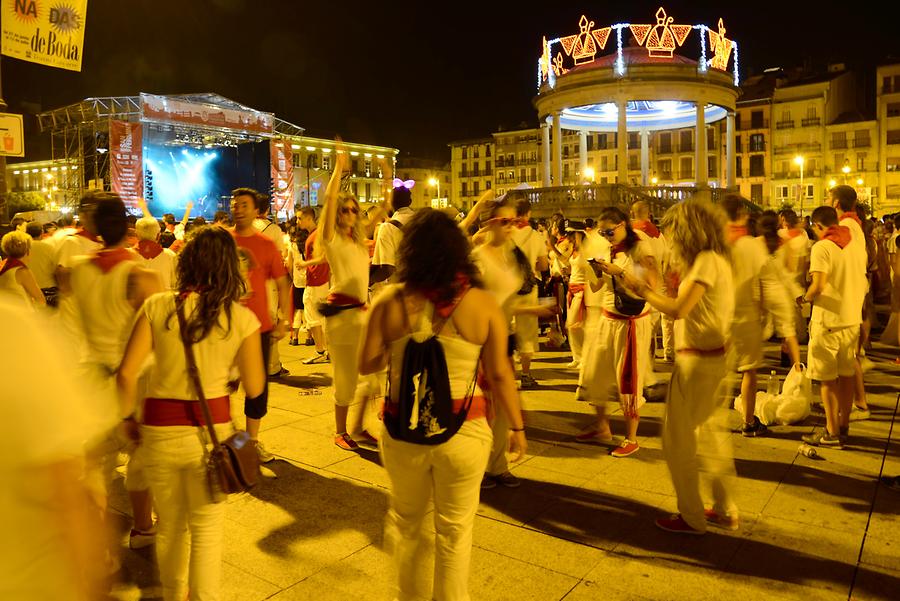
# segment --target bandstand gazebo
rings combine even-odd
[[[534,100],[542,132],[543,187],[561,186],[563,129],[577,132],[579,139],[579,170],[583,175],[587,166],[587,135],[596,132],[616,133],[617,184],[627,185],[629,132],[640,132],[641,186],[650,186],[649,139],[652,132],[695,128],[693,194],[702,194],[709,189],[706,126],[726,119],[726,188],[735,185],[735,106],[739,95],[738,46],[728,38],[721,18],[716,30],[704,25],[677,25],[662,7],[658,9],[654,23],[641,24],[621,23],[597,28],[592,20],[582,15],[578,34],[543,41],[543,52],[538,64],[538,93]]]

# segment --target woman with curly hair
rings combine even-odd
[[[153,353],[156,366],[148,387],[139,435],[147,478],[159,517],[156,552],[165,601],[220,599],[221,565],[225,504],[213,502],[207,478],[208,438],[198,399],[188,375],[183,340],[192,343],[202,385],[219,439],[226,440],[232,432],[229,397],[230,367],[237,365],[248,401],[261,397],[265,380],[259,321],[240,301],[246,287],[240,271],[237,246],[230,232],[216,226],[202,226],[184,246],[177,267],[177,290],[158,293],[147,299],[140,310],[117,375],[120,395],[126,407],[134,407],[137,401],[137,379],[148,356]],[[176,312],[180,306],[184,312],[188,329],[182,332]]]
[[[526,450],[523,419],[518,401],[512,366],[507,356],[507,318],[492,294],[481,288],[480,276],[469,255],[469,243],[454,220],[437,210],[420,209],[405,226],[398,254],[397,285],[387,289],[374,301],[362,346],[359,368],[362,374],[376,373],[389,365],[390,390],[398,390],[406,343],[414,337],[436,335],[444,352],[454,410],[459,413],[471,391],[471,403],[461,428],[444,443],[428,446],[394,439],[386,432],[381,442],[383,463],[391,479],[391,506],[388,518],[388,531],[399,573],[399,599],[468,599],[467,585],[475,514],[478,506],[479,487],[492,444],[492,433],[485,416],[490,412],[503,414],[511,432],[499,442],[520,458]],[[427,529],[421,524],[434,499],[435,552],[433,589],[422,584],[421,550]],[[483,376],[493,393],[489,402],[478,384],[472,386],[480,360],[484,371]],[[388,397],[385,406],[385,415],[398,412],[398,405]]]
[[[728,244],[725,237],[726,216],[721,209],[707,202],[691,200],[673,205],[661,221],[683,276],[675,299],[657,293],[646,281],[626,272],[620,277],[624,284],[661,312],[675,319],[675,338],[676,358],[668,392],[663,438],[664,451],[677,497],[679,514],[656,520],[657,527],[672,532],[697,535],[705,533],[708,523],[733,530],[738,528],[737,509],[731,496],[731,481],[734,475],[730,433],[726,426],[728,408],[724,406],[724,387],[720,388],[726,375],[725,349],[729,342],[735,302]],[[714,502],[712,509],[705,510],[699,488],[700,463],[711,479]]]

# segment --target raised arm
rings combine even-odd
[[[341,140],[337,137],[335,149],[335,166],[331,177],[326,187],[324,195],[324,207],[320,219],[320,228],[324,242],[331,242],[334,238],[337,213],[339,208],[337,198],[340,192],[342,172],[349,166],[349,155]]]
[[[484,192],[460,224],[460,228],[468,235],[468,232],[472,225],[474,225],[480,214],[484,209],[487,203],[495,197],[492,188]]]

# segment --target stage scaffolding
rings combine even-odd
[[[142,122],[141,96],[89,98],[77,103],[37,114],[41,133],[49,132],[51,139],[51,159],[64,161],[79,168],[69,170],[59,184],[63,204],[74,208],[87,189],[110,190],[109,163],[109,134],[111,121]],[[303,128],[278,118],[273,117],[273,134],[243,132],[227,128],[144,121],[148,139],[156,136],[164,137],[172,144],[191,146],[233,146],[246,142],[257,142],[272,138],[301,138],[304,134]],[[237,110],[256,110],[214,93],[168,95],[169,98]]]

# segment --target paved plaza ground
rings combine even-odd
[[[871,356],[877,367],[866,375],[872,419],[852,424],[849,449],[820,451],[820,461],[797,454],[801,436],[825,420],[818,406],[804,425],[773,428],[765,438],[749,439],[734,435],[741,527],[736,533],[713,529],[704,537],[686,537],[659,531],[652,520],[675,511],[676,502],[660,444],[664,403],[647,403],[638,432],[642,450],[631,458],[613,459],[605,446],[575,443],[574,435],[591,422],[591,408],[573,400],[577,374],[564,366],[571,359],[559,352],[540,353],[533,370],[542,387],[522,393],[530,452],[512,471],[522,480],[521,488],[484,490],[475,526],[469,589],[474,600],[689,600],[796,599],[804,601],[900,599],[900,495],[877,483],[882,475],[900,474],[900,423],[896,423],[900,367],[892,364],[896,349],[877,346]],[[334,446],[329,365],[305,366],[300,363],[313,349],[281,344],[283,362],[293,375],[271,385],[269,415],[264,419],[262,441],[279,459],[269,465],[273,474],[251,493],[228,500],[224,555],[224,600],[392,600],[394,578],[389,557],[383,548],[383,525],[388,503],[388,478],[375,451],[347,452]],[[161,596],[152,548],[124,552],[122,582],[114,590],[115,600],[157,599]],[[129,509],[120,479],[115,485],[113,513],[126,547]],[[612,423],[615,434],[624,432],[620,415]],[[768,345],[769,361],[774,364],[777,347]],[[733,426],[740,424],[738,414],[732,411]],[[672,368],[658,361],[660,373]]]

